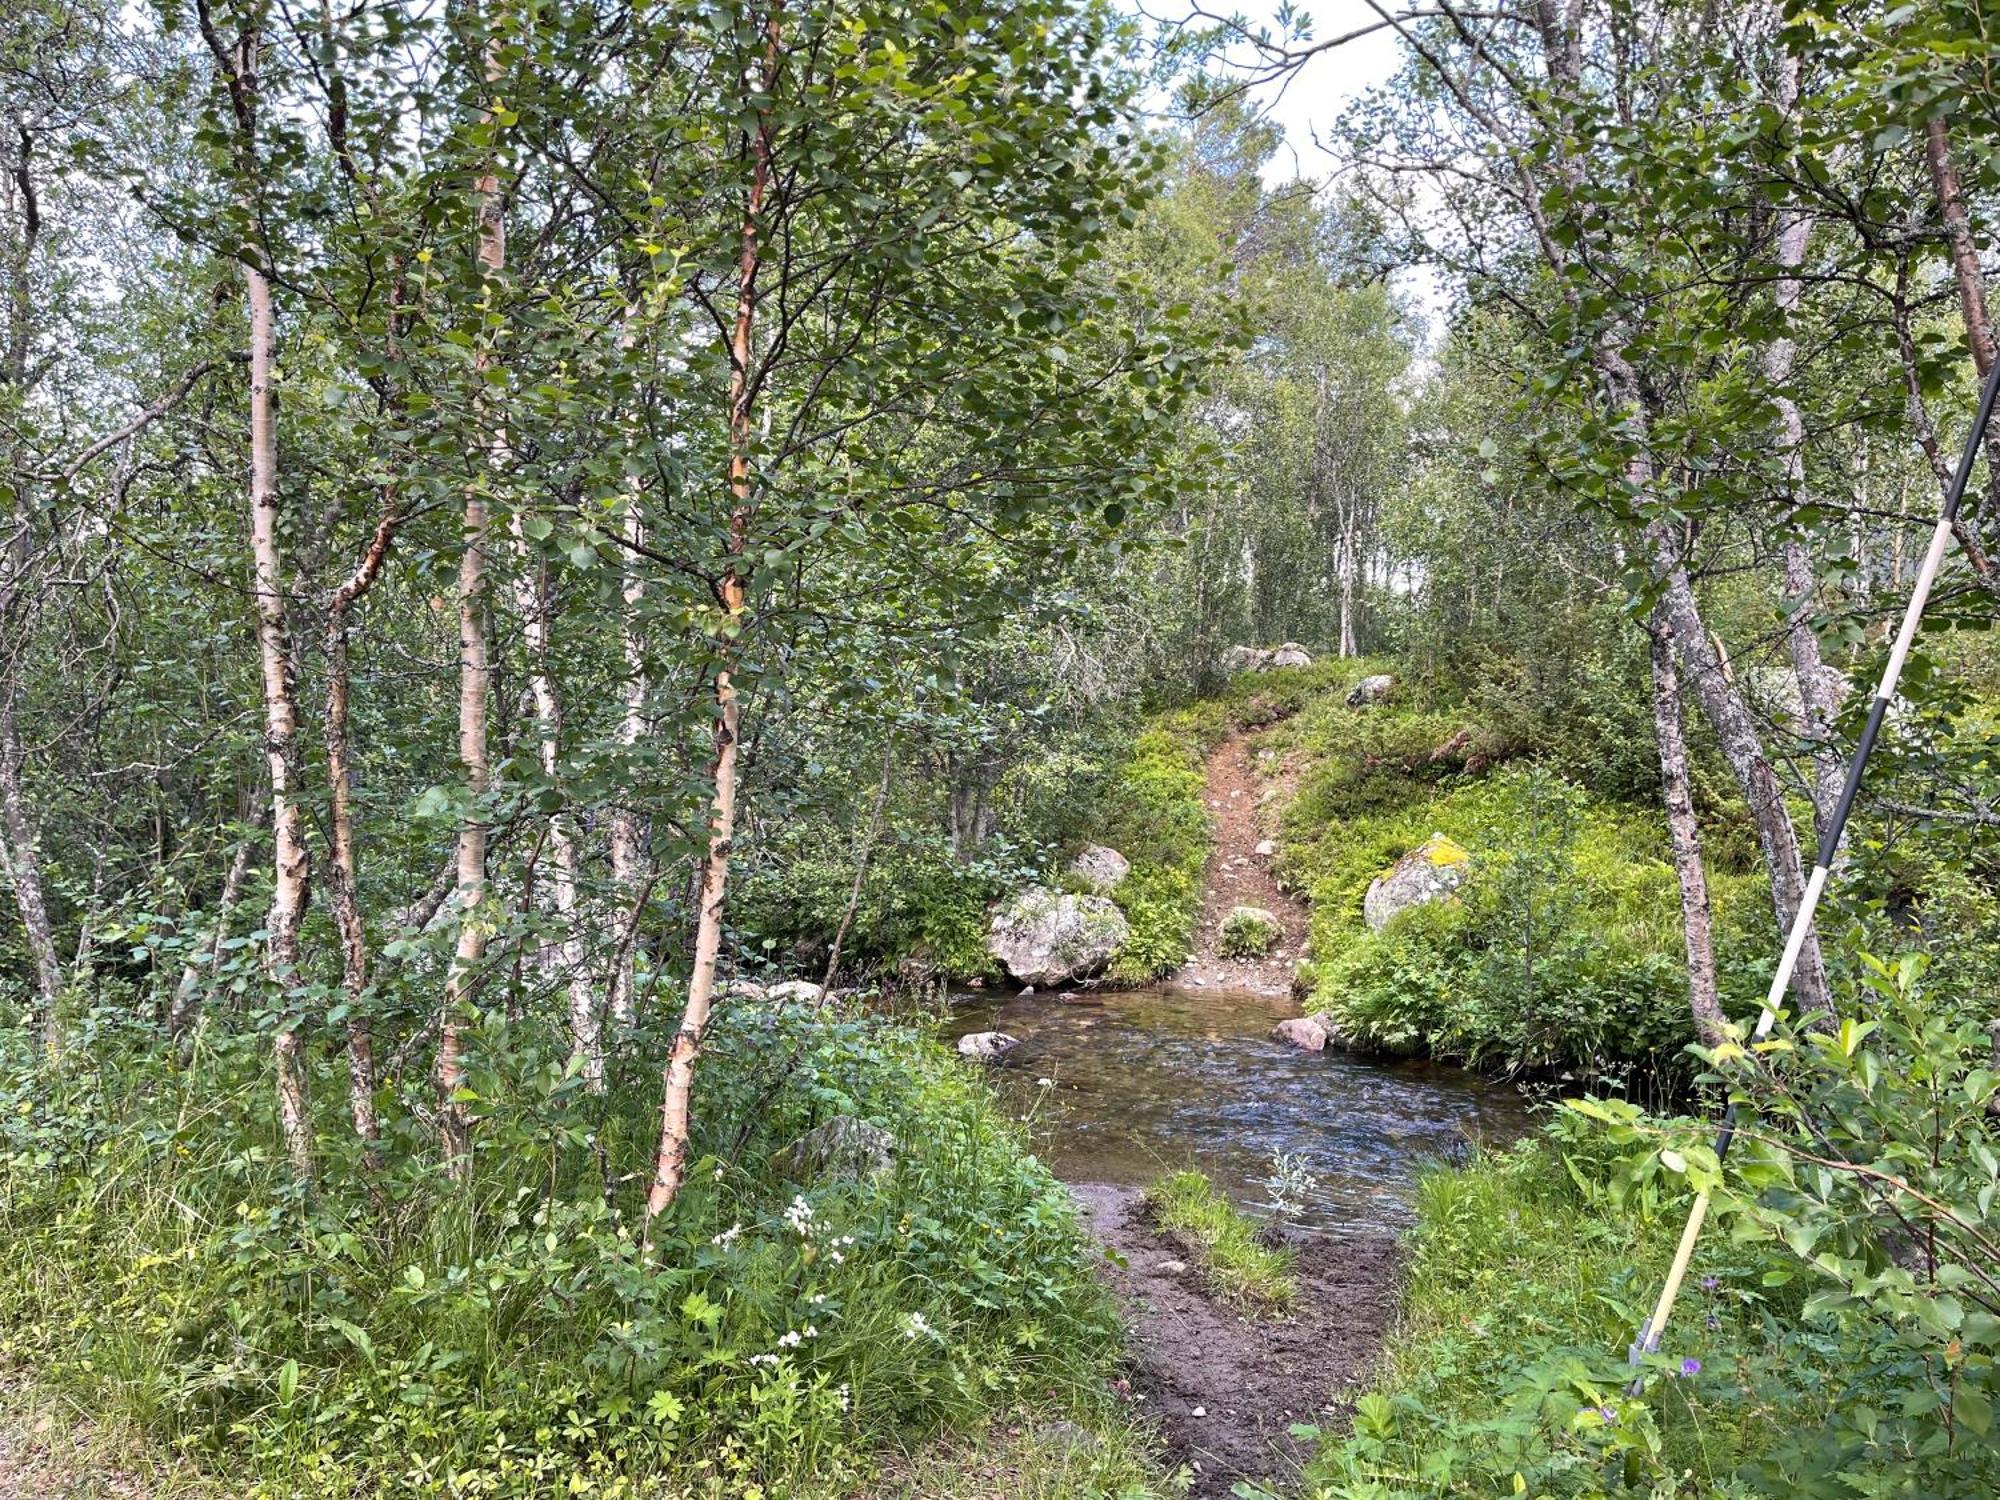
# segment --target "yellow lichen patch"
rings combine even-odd
[[[1429,862],[1438,866],[1463,866],[1469,863],[1470,857],[1468,851],[1451,839],[1439,835],[1428,841],[1424,848]]]

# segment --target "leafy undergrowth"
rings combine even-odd
[[[1298,791],[1284,813],[1279,876],[1312,898],[1312,1009],[1329,1013],[1345,1036],[1365,1048],[1403,1055],[1428,1054],[1490,1067],[1616,1077],[1636,1064],[1669,1069],[1691,1035],[1676,885],[1656,810],[1599,798],[1472,717],[1463,706],[1393,700],[1356,710],[1344,701],[1347,686],[1391,663],[1349,663],[1261,741],[1298,769]],[[1755,873],[1711,863],[1711,881],[1727,1004],[1751,1010],[1768,974],[1768,916]],[[1470,852],[1469,880],[1455,898],[1408,911],[1377,933],[1362,918],[1367,887],[1407,852],[1439,832]]]
[[[1281,1310],[1292,1302],[1297,1292],[1290,1253],[1268,1248],[1256,1242],[1256,1226],[1214,1189],[1204,1173],[1184,1169],[1167,1175],[1148,1188],[1144,1198],[1157,1226],[1178,1238],[1197,1259],[1203,1279],[1214,1293],[1229,1300],[1267,1310]]]
[[[269,1495],[834,1495],[869,1479],[879,1450],[900,1450],[1024,1402],[1060,1412],[1131,1450],[1103,1391],[1120,1335],[1068,1195],[1029,1154],[979,1081],[915,1032],[874,1022],[745,1009],[726,1015],[704,1065],[693,1170],[649,1265],[637,1250],[638,1195],[656,1119],[648,1080],[636,1076],[593,1099],[563,1067],[559,1042],[487,1035],[475,1055],[531,1060],[472,1080],[481,1119],[471,1181],[454,1185],[426,1165],[333,1173],[310,1200],[289,1191],[269,1133],[264,1050],[246,1041],[172,1070],[151,1028],[100,1020],[86,1070],[36,1067],[31,1037],[6,1034],[0,1212],[10,1251],[0,1275],[0,1354],[46,1393]],[[791,1184],[769,1162],[800,1130],[840,1113],[879,1121],[903,1143],[895,1171],[862,1183]],[[419,1118],[385,1098],[392,1164],[427,1159]],[[335,1079],[322,1076],[320,1137],[330,1156],[341,1139]]]
[[[1634,1158],[1580,1108],[1557,1115],[1543,1135],[1420,1178],[1402,1313],[1374,1388],[1357,1401],[1350,1430],[1326,1434],[1309,1472],[1311,1500],[1402,1500],[1417,1497],[1740,1497],[1952,1496],[1993,1493],[2000,1474],[1986,1399],[1996,1332],[1990,1315],[1878,1256],[1844,1261],[1814,1243],[1810,1192],[1774,1200],[1778,1219],[1802,1202],[1807,1208],[1783,1235],[1736,1216],[1701,1240],[1660,1353],[1647,1357],[1638,1393],[1625,1352],[1662,1281],[1690,1201],[1683,1182],[1669,1171],[1638,1192],[1626,1170]],[[1700,1121],[1651,1121],[1646,1137],[1701,1139]],[[1623,1105],[1604,1109],[1607,1118],[1638,1119]]]

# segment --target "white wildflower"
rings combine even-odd
[[[769,1365],[774,1366],[779,1363],[779,1357],[774,1354],[765,1353],[752,1355],[749,1358],[748,1363],[753,1366]]]
[[[777,1342],[780,1348],[790,1348],[798,1346],[802,1339],[802,1335],[797,1330],[789,1330],[780,1336]]]
[[[807,1238],[811,1235],[814,1211],[803,1195],[796,1195],[784,1214],[786,1220],[801,1238]]]
[[[741,1223],[737,1222],[728,1230],[718,1234],[712,1238],[711,1242],[713,1246],[726,1249],[733,1245],[741,1235],[743,1227]]]
[[[911,1312],[906,1318],[903,1331],[906,1339],[914,1339],[922,1335],[931,1335],[934,1331],[920,1312]]]

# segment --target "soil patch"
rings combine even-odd
[[[1130,1327],[1134,1394],[1160,1426],[1170,1462],[1191,1466],[1194,1497],[1227,1497],[1236,1481],[1247,1480],[1289,1491],[1309,1451],[1287,1430],[1294,1422],[1322,1425],[1341,1416],[1373,1365],[1394,1309],[1395,1241],[1386,1235],[1304,1240],[1298,1247],[1295,1271],[1300,1295],[1284,1317],[1255,1317],[1212,1301],[1202,1292],[1198,1268],[1146,1221],[1141,1195],[1132,1189],[1082,1183],[1071,1187],[1099,1241],[1122,1257],[1124,1265],[1106,1260],[1103,1274],[1123,1305]],[[1162,1268],[1174,1260],[1188,1265],[1185,1271]]]
[[[1288,799],[1285,781],[1259,774],[1248,734],[1235,733],[1218,745],[1207,758],[1205,802],[1211,819],[1212,849],[1204,875],[1204,904],[1196,936],[1197,951],[1174,977],[1180,984],[1245,990],[1270,996],[1289,993],[1308,932],[1308,907],[1282,889],[1271,869],[1272,857],[1256,853],[1261,842],[1275,838],[1278,813]],[[1219,932],[1230,911],[1238,905],[1261,907],[1276,917],[1283,934],[1266,958],[1232,960],[1218,953]]]

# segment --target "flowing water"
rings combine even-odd
[[[1288,1217],[1304,1228],[1326,1233],[1393,1228],[1409,1222],[1411,1183],[1425,1163],[1456,1156],[1472,1141],[1503,1144],[1531,1128],[1529,1102],[1519,1090],[1458,1069],[1420,1062],[1382,1063],[1337,1052],[1305,1053],[1269,1036],[1275,1021],[1298,1012],[1294,1002],[1257,994],[1165,986],[1117,992],[1019,997],[968,992],[957,997],[946,1035],[998,1029],[1022,1040],[994,1069],[1005,1094],[1030,1120],[1036,1150],[1064,1180],[1141,1187],[1169,1169],[1193,1165],[1248,1210],[1270,1211],[1273,1154],[1296,1153],[1318,1183]]]

